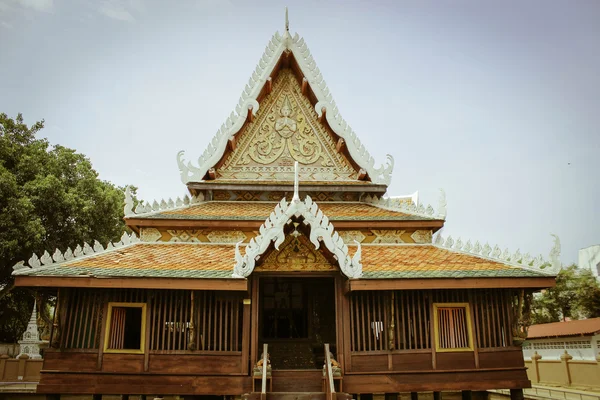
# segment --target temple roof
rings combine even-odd
[[[264,114],[260,117],[261,102],[266,95],[270,94],[276,84],[280,85],[280,89],[269,105],[270,130],[257,132],[259,145],[265,147],[272,146],[268,151],[272,152],[273,146],[290,149],[291,157],[305,165],[303,172],[313,180],[333,181],[360,179],[367,179],[374,184],[389,185],[394,162],[389,154],[387,164],[375,168],[375,161],[341,115],[316,63],[303,39],[296,34],[292,36],[287,29],[282,36],[278,31],[274,34],[242,94],[238,105],[218,131],[195,165],[183,159],[184,151],[180,151],[177,156],[182,182],[186,184],[203,182],[211,170],[221,163],[226,152],[237,147],[236,136],[245,126],[256,118],[265,118]],[[250,179],[254,176],[262,176],[264,169],[258,163],[255,168],[243,167],[251,161],[248,157],[266,157],[259,162],[272,162],[272,154],[263,149],[255,149],[237,162],[238,176],[245,175],[243,179]],[[281,180],[292,173],[290,162],[283,162],[271,171],[268,179]],[[329,143],[323,134],[324,125],[341,141]],[[299,76],[299,81],[280,74],[282,68]],[[315,146],[322,146],[322,159],[317,163]],[[330,167],[341,173],[334,177]],[[341,147],[348,156],[348,161],[340,152]],[[283,153],[276,151],[278,157]],[[247,150],[248,143],[243,144]]]
[[[198,220],[258,220],[263,221],[271,212],[278,202],[236,201],[208,201],[188,207],[148,214],[143,218],[152,219],[175,219]],[[435,216],[417,215],[402,211],[383,208],[372,204],[361,202],[319,202],[319,206],[331,221],[342,220],[436,220]]]
[[[191,278],[231,278],[233,269],[235,246],[230,244],[184,243],[147,243],[139,242],[125,247],[40,268],[15,270],[15,275],[27,276],[132,277]],[[398,244],[387,245],[362,245],[363,279],[386,279],[455,278],[548,277],[544,272],[512,265],[447,249],[434,245]],[[352,252],[356,251],[357,246],[349,246]]]

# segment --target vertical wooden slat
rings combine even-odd
[[[73,320],[75,312],[75,308],[77,305],[77,296],[78,290],[72,290],[69,295],[68,310],[67,314],[68,316],[66,327],[67,328],[64,336],[65,338],[64,343],[64,347],[68,348],[72,347],[70,339],[72,335],[72,330]]]
[[[201,346],[198,347],[205,351],[205,345],[207,337],[207,329],[206,325],[207,311],[207,295],[206,291],[203,292],[202,311],[202,315],[203,323],[202,334],[200,335],[199,340],[201,340]]]
[[[187,348],[183,345],[185,341],[184,338],[185,329],[187,324],[187,316],[184,320],[184,311],[186,308],[186,300],[185,291],[179,291],[179,310],[178,333],[178,339],[177,343],[176,350],[187,350]]]
[[[214,333],[215,325],[213,322],[212,318],[215,298],[213,293],[211,292],[208,298],[209,303],[207,308],[208,312],[208,324],[207,345],[207,350],[215,350],[214,342],[215,343],[214,337],[215,337]]]
[[[87,348],[88,338],[87,336],[88,332],[88,324],[90,323],[90,319],[92,311],[93,302],[92,301],[92,293],[86,293],[84,305],[85,309],[85,316],[83,325],[83,333],[81,339],[81,348]]]
[[[219,296],[218,303],[219,314],[218,327],[218,351],[223,351],[223,323],[224,303],[223,299]]]
[[[360,293],[360,297],[361,317],[361,332],[362,346],[360,350],[362,351],[366,351],[367,350],[366,341],[366,336],[368,332],[369,331],[365,332],[365,325],[368,331],[368,328],[369,330],[368,323],[365,319],[365,312],[364,308],[365,308],[364,302],[365,302],[366,293]]]
[[[159,302],[157,307],[158,307],[159,316],[157,320],[158,321],[157,328],[157,350],[164,350],[164,343],[165,325],[164,320],[165,322],[166,300],[166,291],[160,290]]]

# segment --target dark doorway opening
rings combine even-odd
[[[261,277],[259,284],[259,349],[266,342],[269,347],[269,353],[273,369],[319,369],[323,366],[324,354],[324,343],[329,343],[335,353],[336,333],[335,293],[334,278],[270,277]]]

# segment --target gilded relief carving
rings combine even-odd
[[[383,243],[387,244],[394,243],[405,243],[401,236],[406,230],[372,230],[372,233],[377,237],[371,243]]]
[[[314,246],[303,234],[297,234],[296,236],[292,235],[287,236],[279,251],[275,250],[267,256],[263,263],[254,270],[256,271],[335,271],[337,267],[327,260],[320,250],[314,248]]]
[[[432,231],[430,230],[416,230],[411,236],[415,243],[423,244],[424,243],[432,243]]]
[[[140,240],[143,242],[155,242],[160,240],[162,236],[162,235],[158,229],[154,228],[141,228],[140,231]]]
[[[354,244],[354,241],[361,243],[366,239],[365,235],[360,231],[356,230],[352,230],[350,231],[338,231],[339,235],[346,244]]]
[[[236,231],[223,231],[219,230],[215,231],[203,230],[167,230],[167,234],[171,235],[170,242],[197,242],[220,243],[236,243],[247,240],[247,236],[244,232],[235,230]]]
[[[356,180],[357,172],[343,155],[337,151],[333,139],[318,120],[313,108],[308,99],[301,94],[301,88],[290,70],[282,70],[273,85],[273,91],[261,104],[255,120],[247,125],[238,135],[236,149],[227,156],[222,166],[217,171],[217,178],[254,179],[275,179],[288,180],[293,177],[293,165],[296,160],[301,164],[300,176],[302,180],[329,180]]]

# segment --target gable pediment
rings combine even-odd
[[[316,249],[304,234],[289,234],[278,250],[273,249],[255,269],[256,272],[275,271],[281,272],[308,271],[337,271],[338,267],[330,262],[324,255],[321,249]]]
[[[281,60],[291,55],[296,63],[294,69],[303,79],[302,85],[310,91],[311,101],[305,104],[308,110],[306,116],[315,114],[326,123],[328,128],[343,141],[344,151],[352,161],[352,164],[359,168],[364,179],[376,184],[390,185],[394,159],[388,154],[386,164],[376,167],[374,160],[358,137],[341,115],[319,69],[306,44],[297,34],[292,37],[287,30],[282,36],[277,33],[273,36],[243,92],[236,108],[217,132],[206,149],[198,159],[196,165],[184,159],[185,151],[181,151],[176,155],[182,181],[185,184],[201,182],[208,178],[215,179],[214,168],[219,167],[227,150],[236,140],[239,132],[255,119],[263,107],[262,98],[265,92],[269,92],[272,78],[281,69]],[[305,138],[301,141],[300,146],[293,148],[290,154],[294,151],[297,157],[310,159],[313,143]],[[293,130],[293,125],[279,125],[284,135]],[[289,173],[291,166],[279,165],[277,173]],[[264,151],[270,154],[270,144],[265,142]],[[314,171],[313,163],[306,163]],[[277,167],[260,167],[269,170]],[[306,121],[314,121],[315,118],[307,118]],[[279,147],[279,151],[285,152],[285,148]]]
[[[358,172],[344,155],[336,149],[336,143],[331,135],[320,121],[309,100],[304,96],[295,76],[290,69],[282,69],[276,78],[271,93],[262,100],[260,108],[252,122],[247,123],[236,136],[235,150],[227,152],[220,166],[216,168],[216,179],[259,180],[292,180],[294,175],[294,162],[298,161],[300,165],[300,180],[305,181],[344,181],[357,180]]]

